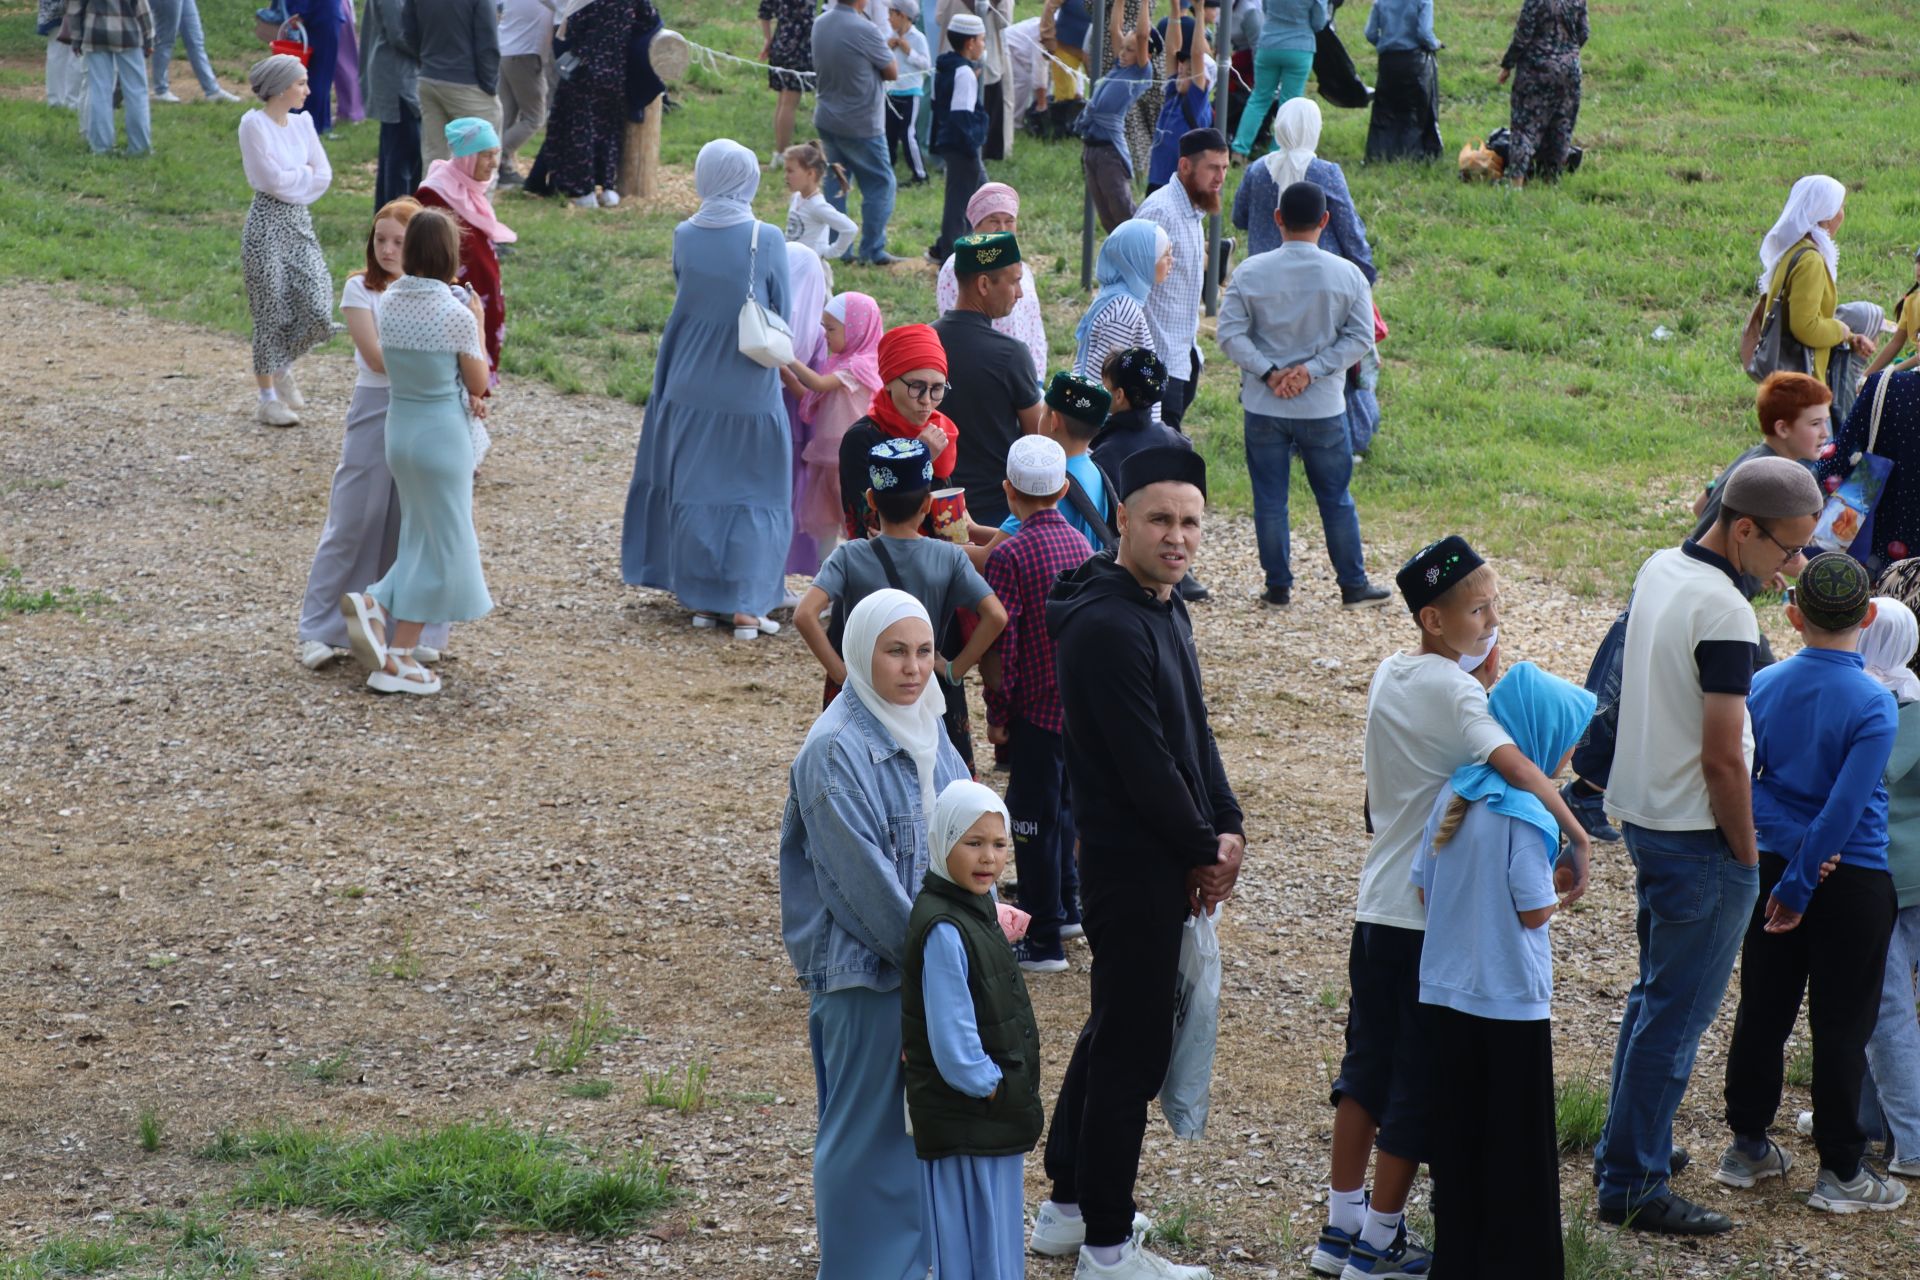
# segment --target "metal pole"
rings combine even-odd
[[[1092,36],[1089,65],[1088,90],[1082,108],[1083,112],[1091,104],[1094,87],[1100,76],[1104,56],[1105,36],[1107,22],[1106,5],[1098,2],[1088,5],[1094,12],[1091,32]],[[1083,176],[1083,207],[1081,285],[1083,291],[1090,289],[1093,282],[1094,254],[1094,203],[1090,186],[1085,184]],[[1109,0],[1115,4],[1121,0]]]
[[[1223,0],[1212,51],[1216,62],[1215,85],[1216,90],[1215,125],[1228,137],[1231,150],[1231,135],[1228,131],[1231,70],[1231,54],[1229,26],[1233,0]],[[1220,281],[1220,268],[1223,225],[1222,215],[1216,212],[1208,218],[1208,240],[1207,267],[1203,284],[1203,301],[1205,315],[1217,316]]]

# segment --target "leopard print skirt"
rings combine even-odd
[[[277,374],[332,335],[332,286],[323,252],[314,232],[308,209],[256,191],[244,225],[242,240],[243,277],[253,326],[252,349],[255,375]]]

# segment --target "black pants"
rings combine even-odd
[[[890,164],[898,167],[901,150],[905,151],[912,176],[916,182],[927,182],[927,175],[920,151],[916,131],[918,109],[922,98],[918,95],[890,95],[886,95],[885,130]]]
[[[1005,91],[1006,85],[1004,79],[984,86],[982,95],[984,107],[988,116],[988,134],[981,152],[983,159],[1001,160],[1006,158],[1004,143]]]
[[[1431,1160],[1436,1249],[1431,1275],[1437,1280],[1558,1280],[1564,1276],[1552,1047],[1549,1021],[1495,1021],[1428,1004],[1422,1007],[1429,1029],[1436,1094],[1446,1101],[1436,1109]]]
[[[1392,51],[1380,53],[1365,154],[1368,163],[1405,159],[1432,160],[1442,155],[1442,140],[1438,126],[1439,94],[1433,54],[1425,51]]]
[[[1765,933],[1765,907],[1787,864],[1780,855],[1760,852],[1760,892],[1742,947],[1740,1000],[1727,1059],[1726,1122],[1736,1135],[1760,1137],[1774,1121],[1784,1084],[1784,1048],[1794,1026],[1804,994],[1808,1001],[1814,1063],[1814,1141],[1824,1166],[1845,1181],[1855,1177],[1867,1142],[1858,1120],[1867,1043],[1876,1025],[1887,951],[1897,906],[1890,874],[1842,864],[1817,888],[1801,923],[1789,933]]]
[[[1163,390],[1161,404],[1163,422],[1176,430],[1181,430],[1185,414],[1197,392],[1197,375],[1200,365],[1198,351],[1189,352],[1185,369],[1180,371],[1169,369]]]
[[[971,228],[966,218],[966,206],[987,179],[979,151],[970,150],[947,150],[939,153],[944,161],[944,198],[940,238],[932,246],[933,254],[942,260],[951,254],[954,241],[970,232]]]
[[[374,204],[376,211],[390,201],[414,193],[423,178],[421,154],[421,120],[418,111],[401,102],[401,123],[380,123]]]
[[[1129,1238],[1135,1206],[1133,1195],[1150,1102],[1164,1082],[1172,1049],[1175,986],[1186,905],[1184,867],[1164,855],[1083,847],[1081,869],[1085,932],[1093,953],[1089,1015],[1067,1067],[1045,1149],[1045,1167],[1056,1203],[1078,1204],[1086,1220],[1086,1244],[1094,1246],[1120,1245]]]
[[[1005,798],[1012,822],[1020,908],[1032,916],[1026,935],[1035,949],[1050,956],[1060,948],[1059,932],[1068,915],[1069,884],[1078,878],[1072,867],[1072,825],[1064,794],[1064,750],[1062,736],[1016,718],[1009,724],[1009,779]]]

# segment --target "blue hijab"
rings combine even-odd
[[[1076,329],[1077,350],[1085,351],[1090,332],[1098,316],[1119,297],[1130,297],[1144,308],[1154,283],[1154,276],[1165,232],[1155,223],[1140,219],[1128,219],[1117,226],[1101,247],[1096,266],[1096,279],[1100,287]]]
[[[1523,754],[1543,771],[1551,771],[1586,732],[1598,704],[1593,694],[1526,661],[1513,666],[1495,685],[1489,697],[1489,709]],[[1557,850],[1560,834],[1557,822],[1538,798],[1508,784],[1490,763],[1464,766],[1453,773],[1450,787],[1469,802],[1485,799],[1492,811],[1539,827],[1546,836],[1549,850]]]

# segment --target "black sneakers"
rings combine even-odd
[[[1379,607],[1385,604],[1392,596],[1391,590],[1368,582],[1350,587],[1344,585],[1341,589],[1342,606],[1349,609]]]

